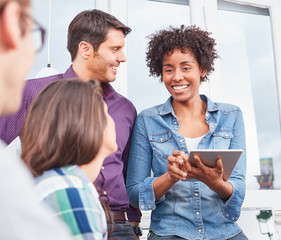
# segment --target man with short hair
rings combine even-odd
[[[36,240],[40,239],[47,240],[71,240],[70,234],[66,226],[43,205],[39,203],[38,198],[35,193],[33,179],[29,171],[22,161],[9,153],[5,148],[4,142],[0,141],[0,191],[1,195],[0,200],[0,239],[11,240],[27,239],[32,240]],[[5,115],[13,113],[17,110],[20,105],[22,91],[25,83],[24,79],[31,67],[35,56],[35,52],[32,40],[32,27],[37,24],[31,16],[30,0],[0,0],[0,101],[0,115]],[[44,36],[44,29],[38,28]]]
[[[136,110],[132,103],[127,99],[116,92],[110,84],[115,80],[119,64],[127,60],[123,50],[125,42],[125,37],[131,30],[112,15],[99,10],[88,10],[80,13],[73,19],[69,26],[67,47],[71,55],[73,64],[67,70],[64,74],[59,74],[44,78],[29,80],[25,87],[21,107],[18,112],[14,115],[0,119],[0,137],[8,144],[19,135],[20,135],[24,121],[24,116],[28,107],[41,90],[46,85],[56,80],[64,78],[78,78],[84,81],[88,81],[94,79],[100,81],[104,92],[103,96],[108,108],[109,113],[115,121],[118,148],[117,152],[106,158],[100,174],[95,182],[95,185],[100,195],[101,200],[108,204],[111,210],[114,221],[114,231],[111,235],[111,238],[123,239],[127,240],[135,238],[134,232],[140,234],[138,224],[140,221],[141,214],[139,210],[130,207],[125,185],[127,166],[131,137],[131,133],[136,116]],[[128,216],[129,223],[126,216]]]

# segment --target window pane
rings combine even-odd
[[[257,14],[234,11],[219,10],[219,28],[220,34],[219,51],[222,62],[222,79],[223,99],[229,102],[236,104],[242,108],[245,122],[247,143],[248,176],[260,175],[260,159],[272,159],[273,164],[274,184],[274,188],[281,189],[281,175],[279,170],[281,167],[281,148],[280,125],[277,90],[275,75],[274,62],[270,16],[263,14]]]
[[[128,36],[128,97],[135,105],[138,111],[138,112],[148,107],[165,102],[168,97],[170,96],[163,83],[160,83],[160,79],[156,79],[152,77],[149,77],[149,71],[145,63],[146,54],[145,54],[147,46],[148,40],[146,37],[156,31],[171,25],[179,27],[181,24],[188,25],[190,24],[188,0],[185,5],[181,4],[174,4],[162,1],[134,0],[135,1],[127,0],[128,18],[128,26],[132,27],[132,31]]]
[[[51,18],[51,25],[50,52],[50,61],[51,67],[55,68],[60,73],[65,71],[71,63],[71,58],[69,53],[66,48],[67,44],[67,36],[68,26],[74,17],[81,11],[94,8],[94,0],[61,0],[59,1],[52,1]],[[46,67],[48,62],[48,49],[49,15],[49,0],[32,0],[32,4],[33,16],[39,23],[43,25],[46,30],[46,36],[44,48],[37,56],[34,66],[32,70],[29,75],[29,78],[33,78],[38,74],[39,70]]]

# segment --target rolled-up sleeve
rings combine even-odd
[[[134,207],[139,208],[142,210],[151,210],[155,209],[155,195],[153,187],[153,182],[155,178],[151,176],[152,159],[153,159],[151,146],[147,136],[147,133],[141,113],[137,118],[134,127],[129,158],[127,174],[126,188],[129,196],[130,204]]]
[[[223,212],[224,216],[230,221],[237,221],[240,215],[241,207],[243,203],[245,195],[245,189],[246,161],[246,144],[244,124],[242,113],[241,111],[237,111],[236,120],[234,124],[233,131],[234,136],[230,144],[230,149],[243,149],[243,152],[230,177],[229,180],[233,187],[233,192],[230,198],[226,201],[221,201],[221,205]]]

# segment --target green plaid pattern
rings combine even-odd
[[[42,175],[36,178],[36,191],[38,192],[40,200],[42,200],[54,210],[55,214],[59,217],[68,225],[71,230],[73,235],[73,239],[80,240],[107,239],[107,226],[104,212],[99,200],[98,194],[93,184],[78,166],[74,165],[45,171]]]

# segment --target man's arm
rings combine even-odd
[[[28,99],[23,94],[22,103],[20,109],[14,114],[13,115],[5,116],[0,117],[0,139],[4,141],[6,144],[10,144],[16,137],[20,135],[21,132],[24,125],[24,121],[26,112],[28,107],[31,103],[31,101],[27,101]]]
[[[139,209],[137,208],[133,208],[131,205],[127,212],[127,214],[129,222],[131,222],[132,226],[136,226],[141,220],[141,217],[142,215]],[[122,158],[123,158],[124,164],[123,173],[125,182],[126,184],[127,167],[128,165],[129,151],[131,143],[131,135],[124,150]]]
[[[19,137],[24,126],[25,119],[26,113],[29,107],[33,101],[45,86],[54,81],[62,78],[62,74],[36,79],[27,80],[24,89],[22,99],[21,106],[18,111],[14,114],[9,116],[0,116],[0,137],[6,144],[10,144],[18,135]]]
[[[128,220],[132,226],[133,227],[134,227],[138,226],[141,220],[141,215],[142,217],[141,210],[140,212],[139,208],[135,208],[130,205],[130,207],[127,211],[127,214]],[[126,182],[127,168],[128,164],[129,154],[131,142],[132,132],[133,127],[132,127],[130,136],[125,148],[123,152],[122,157],[124,164],[123,173],[125,184]],[[136,112],[135,111],[134,121],[135,123],[136,113]],[[140,236],[136,235],[136,239],[139,239],[139,237]]]

